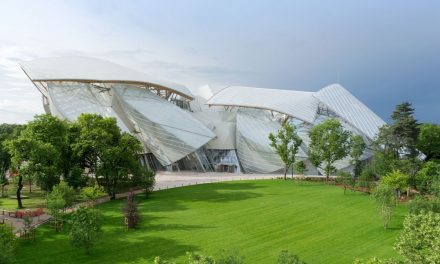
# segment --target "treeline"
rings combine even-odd
[[[7,170],[18,177],[16,194],[18,203],[18,208],[22,208],[20,193],[23,186],[23,180],[34,182],[44,191],[50,192],[55,185],[64,180],[71,188],[77,189],[87,186],[99,185],[114,199],[117,192],[122,189],[126,190],[132,187],[140,187],[151,188],[154,177],[154,173],[140,164],[139,155],[143,150],[141,142],[129,133],[122,132],[118,126],[115,118],[107,118],[94,114],[81,114],[75,122],[68,122],[47,114],[37,116],[25,125],[0,125],[0,156],[2,165],[0,179],[2,190],[7,183],[6,174]]]

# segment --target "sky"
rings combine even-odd
[[[82,56],[101,58],[169,80],[184,84],[193,89],[206,84],[217,86],[239,85],[294,90],[316,91],[325,86],[337,82],[341,84],[387,122],[396,104],[406,101],[413,103],[416,118],[421,122],[440,122],[440,1],[414,0],[340,0],[266,1],[250,0],[186,1],[76,0],[67,1],[13,0],[0,0],[0,123],[23,123],[32,119],[35,114],[43,113],[41,95],[18,66],[19,62],[43,57]]]

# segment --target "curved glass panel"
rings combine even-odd
[[[205,144],[215,136],[212,132],[196,119],[188,112],[179,108],[173,104],[145,89],[140,88],[128,85],[115,85],[112,87],[128,117],[135,125],[144,143],[148,148],[164,166],[179,160],[184,157],[193,152]]]
[[[270,142],[268,138],[269,133],[276,133],[281,126],[277,121],[273,121],[269,113],[263,110],[245,109],[239,109],[237,113],[236,139],[237,141],[237,154],[244,171],[247,173],[268,173],[277,171],[285,167],[278,155],[270,145]]]
[[[126,132],[130,130],[127,127],[118,116],[111,106],[112,98],[111,92],[107,90],[105,91],[96,88],[90,84],[74,82],[47,82],[51,103],[51,107],[56,109],[57,112],[65,118],[71,121],[76,120],[81,113],[91,113],[98,114],[105,117],[112,117],[116,118],[119,127]]]

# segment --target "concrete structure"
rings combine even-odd
[[[308,130],[328,118],[338,118],[347,130],[362,136],[368,145],[385,122],[339,84],[333,84],[314,92],[298,91],[236,86],[230,86],[215,92],[208,86],[203,86],[194,94],[184,85],[158,79],[143,73],[101,60],[81,57],[45,58],[21,63],[23,70],[42,94],[44,107],[47,113],[72,121],[82,113],[93,113],[116,118],[121,130],[136,135],[144,145],[143,162],[154,170],[216,172],[271,173],[280,171],[284,165],[269,144],[268,133],[277,131],[285,121],[294,124],[303,142],[298,154],[298,159],[306,161],[309,174],[315,175],[321,172],[308,163],[307,154],[309,141]],[[336,168],[350,170],[350,162],[346,159],[337,162]],[[367,149],[361,159],[371,158],[371,152]]]

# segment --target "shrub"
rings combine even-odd
[[[362,171],[359,178],[359,186],[365,188],[367,192],[370,192],[375,180],[376,176],[372,167],[371,166],[367,166]]]
[[[378,259],[377,257],[373,257],[373,258],[367,260],[357,259],[352,263],[355,264],[403,264],[404,262],[398,260],[392,259]]]
[[[85,247],[87,254],[90,254],[90,250],[96,240],[99,236],[101,232],[102,221],[100,212],[96,209],[84,207],[81,207],[71,214],[70,225],[69,238],[72,245],[78,247]]]
[[[82,189],[81,188],[80,196],[84,199],[90,202],[91,202],[92,206],[96,201],[97,199],[106,195],[106,194],[103,187],[96,185],[92,187],[86,187]]]
[[[236,250],[221,250],[219,258],[214,262],[217,264],[243,264],[244,262],[244,258],[241,256],[240,256],[238,251]]]
[[[167,260],[161,258],[161,257],[158,256],[154,258],[154,260],[153,264],[176,264],[173,262],[171,262]]]
[[[420,214],[410,214],[405,218],[404,225],[404,229],[399,238],[394,248],[411,263],[440,263],[440,214],[431,212],[425,212]]]
[[[278,257],[277,264],[305,264],[305,262],[301,261],[298,256],[286,250],[282,250],[279,256]]]
[[[142,173],[142,185],[145,191],[145,197],[148,198],[153,191],[154,190],[155,180],[155,173],[154,171],[147,168],[144,168],[144,169]]]
[[[63,216],[63,214],[61,210],[66,207],[66,202],[63,197],[61,193],[52,191],[47,197],[47,207],[49,211],[52,216],[53,221],[55,230],[55,232],[58,232],[62,224]]]
[[[205,256],[198,253],[192,252],[188,252],[186,253],[187,257],[187,264],[214,264],[216,263],[214,258],[211,256]]]
[[[432,161],[428,161],[423,165],[422,169],[417,172],[416,177],[416,184],[417,190],[421,192],[422,193],[428,193],[438,195],[440,194],[440,164],[436,163]]]
[[[349,173],[344,171],[338,171],[337,176],[338,174],[336,181],[337,179],[337,182],[342,184],[344,188],[344,195],[346,192],[347,187],[351,187],[353,190],[355,183],[354,177]]]
[[[395,190],[397,191],[399,197],[400,197],[401,191],[406,189],[409,185],[408,180],[409,182],[409,176],[405,174],[404,174],[398,170],[391,171],[393,172],[388,173],[383,177],[380,179],[382,185],[387,185],[391,187]]]
[[[413,214],[418,214],[424,211],[431,211],[436,213],[440,213],[440,198],[434,197],[430,198],[419,195],[418,194],[409,204],[409,212]]]

